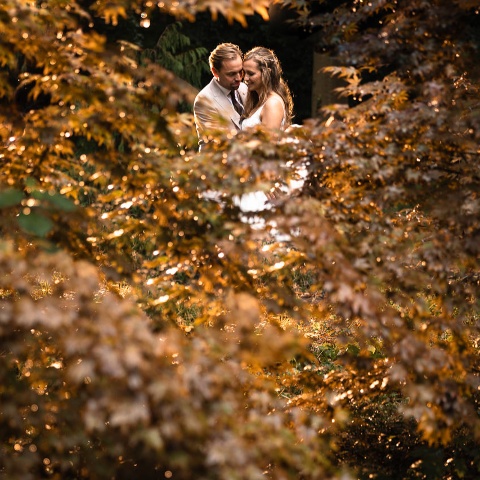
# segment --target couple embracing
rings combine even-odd
[[[282,71],[279,61],[273,51],[264,47],[255,47],[243,55],[239,47],[230,43],[221,43],[210,53],[209,63],[213,78],[210,83],[199,92],[194,103],[194,115],[200,148],[209,141],[208,131],[218,129],[229,131],[233,134],[241,130],[261,125],[269,129],[282,130],[289,126],[291,122],[293,107],[292,98],[288,87],[282,77]]]

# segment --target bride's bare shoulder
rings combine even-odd
[[[284,103],[282,98],[278,93],[274,92],[270,92],[270,93],[265,103],[268,103],[273,106],[274,105],[278,104],[282,106],[283,106],[283,102]]]

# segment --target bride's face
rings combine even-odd
[[[254,60],[250,59],[243,62],[243,66],[244,72],[244,81],[247,85],[249,91],[258,91],[261,87],[262,83],[262,79],[261,72],[257,64]]]

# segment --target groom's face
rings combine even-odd
[[[243,63],[241,57],[237,57],[236,59],[229,60],[225,60],[222,62],[222,66],[220,70],[212,68],[212,72],[218,81],[221,86],[227,89],[232,90],[238,89],[243,77]]]

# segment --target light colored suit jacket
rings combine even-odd
[[[219,129],[236,132],[240,129],[240,116],[235,110],[231,102],[227,97],[224,90],[220,86],[217,80],[214,77],[197,95],[195,99],[193,108],[194,112],[194,116],[200,148],[207,142],[205,132],[210,129]],[[246,85],[242,82],[239,87],[238,92],[243,104],[245,104],[248,89]]]

